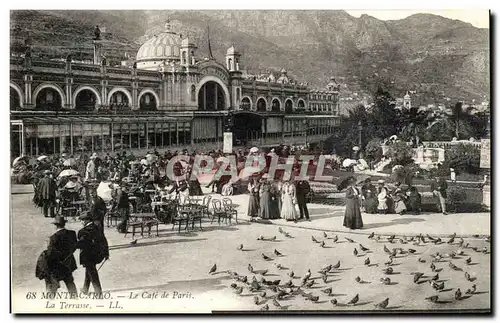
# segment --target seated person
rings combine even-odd
[[[415,186],[412,186],[409,191],[407,200],[408,206],[409,211],[416,215],[420,214],[421,210],[421,194],[420,194]]]

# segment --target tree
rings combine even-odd
[[[365,148],[366,158],[368,160],[378,162],[382,157],[382,148],[381,148],[383,141],[381,138],[374,138],[368,142]]]
[[[451,149],[446,151],[445,157],[448,162],[450,167],[455,169],[459,171],[468,173],[475,174],[479,173],[480,169],[480,151],[472,145],[468,144],[459,144]]]
[[[413,163],[413,149],[404,142],[397,142],[390,145],[388,151],[387,156],[392,159],[391,165],[400,165],[404,166]]]

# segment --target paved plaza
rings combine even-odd
[[[131,245],[132,238],[116,232],[114,228],[105,229],[110,247],[110,258],[99,271],[103,288],[114,296],[135,293],[152,295],[156,292],[169,294],[169,298],[138,302],[126,298],[118,299],[124,311],[150,311],[207,312],[215,310],[258,310],[267,305],[271,311],[293,310],[364,311],[376,310],[374,305],[389,297],[388,310],[417,310],[490,309],[490,245],[483,237],[490,234],[490,214],[486,213],[442,215],[438,214],[406,215],[362,215],[365,226],[362,230],[351,231],[342,227],[343,207],[310,204],[311,221],[288,222],[281,220],[250,223],[246,215],[248,195],[232,196],[234,204],[238,205],[239,223],[231,225],[203,222],[203,229],[179,233],[169,225],[160,225],[159,237],[139,237],[136,245]],[[44,290],[44,283],[35,277],[36,260],[56,228],[32,205],[28,187],[17,186],[12,189],[11,207],[12,239],[12,282],[14,296]],[[260,292],[251,292],[245,283],[232,279],[227,272],[237,272],[240,277],[247,276],[249,284],[253,276],[258,280],[281,280],[280,288],[289,293],[278,300],[279,308],[273,301],[274,292],[263,283]],[[50,311],[45,301],[14,297],[13,309],[29,311]],[[312,287],[300,287],[304,293],[319,297],[318,301],[312,301],[282,285],[290,281],[297,287],[309,268],[315,283]],[[446,284],[442,291],[436,292],[428,282],[436,273],[429,268],[437,251],[444,256],[434,265],[440,270],[437,282]],[[393,272],[390,276],[383,272],[390,257],[383,251],[385,245],[390,249],[401,248],[404,254],[398,252],[392,263]],[[408,238],[420,234],[441,237],[444,243],[435,245],[428,240],[416,244]],[[341,265],[327,274],[325,282],[318,270],[339,261]],[[74,275],[78,289],[82,286],[84,270],[80,266]],[[69,222],[67,228],[75,230],[81,228],[80,222]],[[346,304],[358,293],[360,301],[354,306]],[[424,298],[435,295],[440,296],[437,303],[430,302]],[[236,292],[231,283],[244,287],[240,296]],[[424,274],[415,284],[413,272],[420,272]],[[468,295],[464,292],[476,284],[476,293]],[[454,296],[458,287],[464,296],[457,301]],[[391,279],[391,284],[381,284],[380,279],[386,277]],[[457,235],[454,242],[446,243],[453,232]],[[208,274],[214,263],[218,266],[215,274]],[[92,311],[109,311],[109,307],[103,308],[93,307]],[[312,235],[319,241],[324,241],[324,247],[312,241]],[[330,296],[322,291],[327,288],[333,288]],[[72,309],[72,312],[88,312],[88,309]],[[289,238],[279,232],[280,228],[290,234]],[[396,238],[392,243],[387,240],[394,233]],[[465,272],[470,273],[471,281],[466,281]],[[450,260],[459,270],[450,269]],[[373,231],[378,240],[368,238]],[[249,263],[254,268],[253,274],[248,269]],[[460,248],[459,241],[463,236],[464,242]],[[358,252],[357,256],[352,255],[355,247]],[[276,257],[275,249],[283,255]],[[244,250],[236,250],[241,243]],[[363,264],[370,257],[370,265]],[[265,290],[267,296],[258,295]],[[275,236],[275,241],[265,241]],[[264,260],[262,254],[272,259]],[[292,270],[296,277],[289,277]],[[330,302],[337,299],[337,306]],[[347,242],[346,237],[356,242]],[[363,251],[360,245],[370,250]],[[262,276],[262,270],[269,270]]]

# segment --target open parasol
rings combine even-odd
[[[16,158],[15,158],[13,162],[13,167],[17,165],[21,160],[26,160],[30,159],[26,156],[21,156]]]
[[[63,166],[71,167],[77,165],[77,161],[73,158],[68,158],[70,159],[66,159],[63,163]]]
[[[61,171],[58,176],[58,178],[69,177],[69,176],[78,175],[79,177],[80,173],[78,171],[71,169],[67,169],[62,171]]]
[[[44,155],[40,156],[36,159],[39,161],[41,161],[48,158],[48,156]]]
[[[253,147],[250,149],[250,153],[255,153],[259,151],[259,148],[257,147]]]
[[[357,164],[357,161],[353,159],[346,159],[342,162],[342,166],[345,167],[349,167]]]

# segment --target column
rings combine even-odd
[[[114,125],[113,121],[110,125],[111,129],[110,128],[111,144],[111,151],[114,152]]]
[[[207,111],[207,100],[206,91],[207,93],[206,89],[207,87],[206,84],[208,83],[205,83],[202,88],[204,97],[203,110]]]
[[[218,89],[217,85],[214,85],[215,89],[215,105],[214,110],[218,110]]]
[[[70,153],[73,154],[74,154],[73,139],[73,123],[70,123]]]
[[[169,148],[172,144],[171,131],[171,123],[168,123],[168,127],[169,139]]]
[[[149,124],[147,121],[145,124],[145,129],[146,137],[145,135],[146,141],[146,149],[149,149]]]
[[[24,123],[22,123],[21,126],[21,130],[20,134],[21,138],[21,143],[20,156],[25,156],[25,132]]]
[[[192,119],[189,124],[190,126],[190,143],[192,147],[194,144],[194,119]]]
[[[176,134],[176,145],[179,146],[179,130],[178,123],[177,120],[175,124]]]

